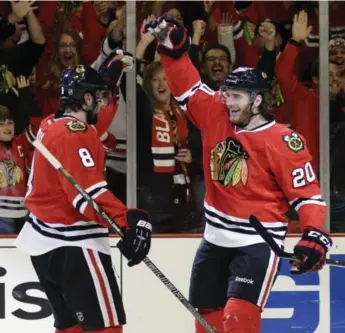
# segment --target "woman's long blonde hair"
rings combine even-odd
[[[78,65],[80,62],[80,50],[81,42],[80,38],[78,34],[74,29],[66,28],[56,35],[54,39],[54,46],[51,58],[50,59],[48,67],[47,75],[54,78],[53,82],[53,87],[56,88],[59,86],[60,79],[62,72],[64,69],[61,64],[59,60],[59,56],[60,40],[62,35],[67,35],[73,38],[73,39],[76,44],[77,51],[76,52],[76,61],[75,65]]]

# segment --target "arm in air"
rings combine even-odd
[[[190,41],[185,29],[180,23],[172,19],[161,17],[156,20],[151,21],[145,26],[146,31],[154,35],[158,42],[157,50],[161,57],[161,62],[165,72],[168,85],[183,111],[188,111],[187,113],[196,125],[201,129],[207,125],[208,118],[208,114],[211,110],[210,106],[213,102],[215,92],[206,85],[201,82],[200,76],[197,70],[192,63],[188,54],[188,50],[190,46]]]

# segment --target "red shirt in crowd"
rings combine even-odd
[[[309,90],[300,82],[296,74],[295,67],[297,58],[300,52],[300,48],[297,43],[289,42],[277,61],[276,66],[276,74],[285,102],[290,108],[291,112],[290,121],[292,129],[302,134],[305,138],[310,152],[312,156],[312,165],[317,174],[319,170],[319,96],[318,92]]]

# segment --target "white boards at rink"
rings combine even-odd
[[[319,274],[315,273],[298,276],[290,276],[288,261],[283,260],[281,272],[276,282],[263,315],[264,319],[261,333],[345,333],[345,269],[334,267],[327,267]],[[193,333],[193,318],[189,313],[144,264],[129,269],[124,259],[122,266],[118,250],[114,247],[112,254],[114,265],[119,276],[126,310],[128,323],[124,328],[124,333]],[[54,333],[53,320],[49,306],[37,280],[28,257],[12,246],[14,239],[0,239],[0,332],[23,333]],[[195,251],[201,238],[154,238],[150,258],[187,298],[190,272]],[[345,260],[345,237],[335,237],[331,258]],[[290,250],[299,238],[288,238],[286,244]],[[117,239],[113,238],[110,243],[115,246]]]

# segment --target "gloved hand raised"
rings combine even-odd
[[[131,267],[138,264],[148,255],[150,248],[151,244],[152,226],[149,222],[149,218],[148,213],[142,210],[136,209],[132,209],[127,212],[126,216],[127,220],[128,228],[124,230],[124,238],[118,242],[117,246],[121,252],[128,260],[128,266]]]
[[[176,20],[167,18],[163,16],[155,20],[148,22],[145,27],[145,31],[154,35],[158,42],[158,46],[157,49],[158,53],[164,54],[172,58],[177,59],[183,54],[188,51],[190,44],[190,39],[184,26]]]
[[[121,79],[123,72],[129,72],[133,68],[134,62],[134,58],[132,54],[128,52],[126,52],[121,49],[116,49],[111,52],[106,58],[101,65],[98,71],[99,73],[105,80],[108,83],[114,88],[118,85]]]

